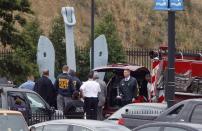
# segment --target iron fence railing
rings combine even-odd
[[[131,64],[144,66],[148,68],[149,69],[151,69],[151,61],[149,53],[154,50],[158,50],[157,49],[141,48],[125,48],[124,50],[126,58],[125,62]],[[202,49],[194,50],[183,50],[177,49],[176,52],[184,54],[201,54],[202,56]],[[13,50],[8,49],[6,50],[0,50],[0,60],[2,60],[6,58],[8,57],[6,56],[10,56],[13,52]],[[76,52],[82,54],[86,53],[87,49],[83,47],[79,47],[77,51],[79,52]]]

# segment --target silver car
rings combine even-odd
[[[115,123],[118,124],[118,119],[119,121],[122,117],[121,114],[129,113],[132,114],[136,114],[145,115],[149,114],[150,115],[155,113],[155,115],[158,115],[166,109],[167,105],[162,103],[131,103],[133,104],[129,104],[123,107],[118,110],[105,120],[107,122]]]
[[[92,120],[78,119],[64,119],[62,120],[54,120],[41,123],[33,125],[29,127],[30,131],[131,131],[131,130],[123,126],[117,125],[112,123],[108,123],[103,121]]]

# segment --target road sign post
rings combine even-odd
[[[174,67],[175,61],[175,11],[179,11],[184,10],[184,1],[182,0],[155,0],[155,5],[154,9],[156,10],[163,11],[168,11],[168,64],[167,79],[165,93],[167,103],[168,107],[171,107],[174,103],[175,85],[175,65]]]

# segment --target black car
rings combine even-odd
[[[152,123],[143,125],[136,128],[131,131],[202,131],[202,125],[200,124],[185,123],[177,122],[160,122],[158,123]]]
[[[29,125],[30,124],[36,123],[38,122],[53,119],[51,118],[56,112],[54,108],[49,106],[41,96],[35,92],[27,89],[22,89],[14,88],[10,86],[4,85],[0,85],[0,109],[16,110],[22,112],[25,118]],[[43,120],[39,118],[39,116],[43,117]],[[63,113],[61,112],[60,112],[61,114]],[[59,112],[58,110],[57,112]],[[39,119],[41,120],[38,120]]]

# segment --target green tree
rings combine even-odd
[[[8,56],[4,59],[0,60],[1,64],[0,65],[0,75],[12,80],[16,83],[14,84],[18,84],[20,83],[26,79],[27,74],[31,73],[36,75],[37,71],[35,70],[37,69],[36,62],[36,47],[39,36],[42,33],[39,29],[39,25],[37,21],[27,23],[25,18],[21,16],[23,15],[21,14],[33,13],[30,9],[30,5],[28,0],[1,0],[0,3],[0,36],[0,43],[6,47],[10,47],[10,49],[14,52]]]
[[[19,32],[16,28],[15,25],[21,26],[25,25],[26,21],[23,17],[21,17],[20,13],[22,12],[29,13],[31,12],[29,8],[30,8],[30,4],[29,4],[28,0],[1,0],[0,3],[0,19],[1,17],[0,24],[0,40],[1,42],[4,46],[9,45],[13,48],[14,46],[14,49],[17,44],[18,46],[18,41],[19,43],[22,39]]]
[[[95,27],[95,38],[102,34],[104,34],[107,40],[109,53],[109,64],[116,63],[124,63],[125,61],[125,57],[123,47],[119,38],[117,31],[112,14],[106,14],[103,18]]]
[[[4,76],[8,78],[9,79],[13,80],[15,84],[18,84],[24,81],[25,80],[27,75],[29,74],[33,74],[34,76],[38,76],[38,69],[36,63],[36,51],[37,53],[36,47],[38,39],[41,33],[37,20],[34,21],[29,23],[28,23],[23,27],[25,27],[23,30],[19,35],[21,37],[21,41],[19,45],[16,45],[14,49],[13,48],[13,53],[4,59],[2,60],[0,60],[1,64],[0,65],[0,72],[1,76]]]

